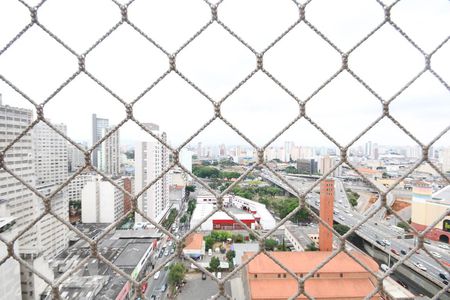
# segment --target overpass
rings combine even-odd
[[[390,265],[402,257],[402,250],[408,252],[415,247],[415,241],[410,239],[402,239],[403,234],[395,234],[393,227],[386,225],[380,221],[380,217],[377,212],[375,219],[371,218],[361,225],[355,232],[364,242],[364,247],[366,251],[374,257]],[[421,284],[430,295],[434,295],[446,286],[438,274],[443,273],[449,278],[449,274],[432,258],[421,249],[407,259],[396,271],[409,278],[416,278],[415,282]],[[335,180],[335,195],[334,222],[345,225],[351,228],[355,226],[363,220],[366,216],[354,211],[348,201],[343,184],[340,180]],[[263,179],[278,186],[292,195],[296,195],[296,192],[277,178],[270,174],[262,172],[261,175]],[[320,195],[314,192],[307,194],[306,201],[310,207],[318,211],[320,206]],[[427,246],[428,250],[438,252],[444,264],[450,262],[450,253],[434,245]],[[450,299],[450,294],[448,291],[438,299]],[[380,245],[377,241],[387,240],[390,245]]]

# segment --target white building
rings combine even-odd
[[[2,168],[0,168],[0,199],[6,200],[6,209],[11,217],[15,217],[17,231],[19,232],[26,226],[32,222],[36,216],[35,211],[35,207],[36,197],[31,191]],[[31,133],[28,132],[6,151],[4,162],[5,166],[7,167],[19,177],[32,186],[35,186],[35,172],[33,162],[32,140]],[[0,94],[0,149],[4,149],[31,124],[33,118],[33,114],[31,110],[19,108],[11,107],[7,105],[2,105],[2,100]],[[20,246],[31,246],[36,244],[36,228],[34,227],[22,234],[19,240]]]
[[[96,144],[102,137],[102,130],[109,127],[109,120],[107,119],[101,118],[97,118],[96,114],[92,114],[92,145]],[[99,158],[98,158],[101,147],[96,147],[92,153],[92,163],[95,167],[99,168],[100,166],[98,162]]]
[[[439,160],[442,165],[442,170],[445,174],[445,172],[450,172],[450,146],[449,148],[445,148],[440,151],[439,154]]]
[[[124,193],[119,189],[98,175],[95,180],[87,182],[82,190],[82,210],[81,221],[84,223],[112,223],[119,219],[124,213]],[[123,186],[123,179],[120,178],[113,181],[119,186]]]
[[[77,148],[73,145],[69,143],[68,146],[68,151],[69,171],[71,172],[75,172],[85,165],[85,157],[83,152],[82,152]],[[78,142],[78,146],[85,150],[87,149],[87,145]]]
[[[67,191],[68,199],[69,202],[74,201],[81,201],[81,192],[87,182],[95,180],[95,179],[97,175],[94,173],[81,173],[71,180],[67,187]]]
[[[3,299],[21,300],[21,289],[20,266],[17,260],[10,258],[0,265],[0,294]],[[8,241],[18,234],[15,227],[15,218],[9,216],[5,209],[6,201],[0,200],[0,238]],[[5,257],[7,254],[7,248],[4,243],[0,242],[0,257]],[[15,251],[18,251],[18,244],[15,242]]]
[[[169,165],[169,153],[168,149],[156,140],[151,141],[137,142],[135,149],[135,192],[138,193],[144,189],[146,185],[154,181]],[[159,215],[165,211],[169,204],[169,175],[166,173],[162,178],[157,181],[139,197],[137,202],[138,208],[144,212],[149,218],[157,219]],[[159,126],[154,124],[146,124],[147,128],[152,131],[165,141],[167,140],[165,132],[159,132]],[[142,215],[135,213],[135,222],[144,222]]]
[[[36,185],[47,184],[61,184],[68,178],[68,143],[64,138],[46,124],[41,122],[33,127],[32,135],[36,178]],[[67,128],[65,124],[54,124],[54,127],[66,135],[67,132]]]
[[[98,157],[100,170],[104,172],[109,175],[116,176],[120,175],[120,139],[119,130],[116,130],[105,140],[102,142],[100,151]],[[102,128],[102,137],[106,136],[114,127]]]

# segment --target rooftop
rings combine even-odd
[[[315,299],[363,299],[375,289],[374,285],[366,278],[356,278],[346,279],[340,278],[338,279],[310,279],[305,282],[305,291]],[[252,295],[252,299],[287,299],[293,296],[298,290],[298,282],[294,279],[262,279],[258,280],[250,280],[250,287]],[[307,297],[303,294],[295,299],[307,299]]]
[[[330,256],[332,252],[316,251],[310,251],[306,252],[275,252],[270,253],[283,264],[287,266],[293,273],[307,273],[315,268]],[[358,263],[345,253],[341,252],[330,261],[320,268],[317,273],[367,273],[367,271]],[[279,266],[271,259],[263,253],[261,253],[254,258],[248,265],[248,273],[254,273],[261,274],[265,273],[269,274],[276,273],[286,273],[286,271]],[[369,268],[375,272],[378,270],[379,266],[373,259],[359,252],[352,252],[352,254],[364,263]],[[243,254],[248,256],[253,254],[251,252]]]
[[[186,250],[197,250],[202,248],[203,244],[203,235],[199,233],[193,233],[186,238],[186,244],[184,248]]]

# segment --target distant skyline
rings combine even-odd
[[[169,68],[167,56],[124,23],[86,56],[86,69],[126,102],[131,102]],[[215,101],[219,101],[256,68],[256,56],[215,22],[182,50],[177,56],[177,69]],[[0,74],[37,102],[41,102],[79,68],[74,56],[37,27],[33,26],[0,56]],[[324,82],[339,70],[341,63],[340,54],[302,22],[264,54],[264,68],[303,102]],[[385,25],[349,55],[349,67],[383,99],[388,100],[424,68],[424,56],[390,25]],[[260,70],[225,100],[221,108],[221,114],[260,147],[295,118],[299,111],[298,103]],[[134,105],[134,113],[137,120],[159,124],[173,145],[179,145],[214,116],[214,107],[211,102],[172,71]],[[345,70],[307,102],[306,109],[308,116],[341,144],[345,146],[382,113],[382,104]],[[93,113],[115,125],[125,118],[125,108],[119,101],[84,74],[80,74],[44,106],[45,116],[54,122],[67,124],[69,137],[77,141],[90,141],[91,117]],[[76,51],[81,54],[120,19],[120,12],[113,2],[81,0],[70,6],[58,1],[45,2],[39,10],[39,21]],[[390,113],[422,142],[427,143],[450,125],[450,91],[434,76],[427,71],[390,104]],[[202,1],[179,2],[165,1],[157,2],[135,1],[128,10],[129,18],[171,54],[210,19],[210,8]],[[238,1],[228,0],[219,5],[219,18],[259,53],[298,19],[298,11],[293,1]],[[350,0],[343,3],[316,0],[307,5],[306,18],[343,51],[347,51],[384,20],[383,8],[375,1]],[[447,0],[428,2],[411,0],[398,2],[392,9],[391,18],[427,53],[433,50],[448,36],[450,6]],[[1,1],[0,10],[9,13],[1,18],[0,50],[29,22],[29,12],[17,1]],[[392,145],[413,145],[413,141],[386,117],[357,143],[379,140]],[[303,119],[278,138],[275,143],[291,140],[307,145],[331,145],[330,141]],[[244,140],[220,120],[216,120],[189,144],[201,141],[212,144],[247,144]],[[431,66],[444,81],[450,83],[450,42],[446,42],[432,57]],[[0,79],[0,91],[3,95],[3,103],[14,106],[33,108],[25,99]],[[122,143],[132,143],[147,137],[137,125],[127,122],[121,130]],[[435,145],[450,145],[449,131]],[[174,18],[167,19],[165,11]]]

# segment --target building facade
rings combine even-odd
[[[120,137],[119,130],[115,130],[117,131],[112,132],[110,136],[104,141],[102,142],[100,151],[98,157],[98,163],[101,171],[107,174],[112,176],[116,176],[120,175],[121,171],[120,166]],[[102,137],[103,137],[110,133],[113,129],[112,127],[102,128]]]
[[[101,118],[97,118],[97,115],[93,113],[92,118],[92,145],[96,144],[102,137],[102,130],[109,127],[109,120],[107,119]],[[100,166],[98,163],[98,157],[100,149],[100,147],[96,147],[92,153],[92,163],[95,167],[99,168]]]
[[[82,190],[82,210],[81,219],[83,223],[112,223],[119,219],[124,213],[124,193],[119,189],[108,181],[99,176],[98,175],[95,180],[87,182]],[[113,181],[118,185],[123,187],[123,179],[120,178]]]
[[[327,224],[331,227],[333,226],[334,197],[334,180],[327,179],[320,182],[320,218]],[[319,247],[320,251],[331,251],[333,250],[332,246],[333,236],[332,232],[321,223],[319,225],[319,237],[320,235],[319,243]]]
[[[138,142],[135,148],[135,193],[139,193],[150,183],[160,176],[169,165],[169,150],[157,140],[150,141]],[[166,173],[141,195],[138,199],[138,208],[144,212],[149,217],[155,219],[169,206],[169,175]],[[159,132],[159,126],[154,124],[146,124],[147,128],[152,131],[165,141],[167,140],[165,132]],[[136,212],[135,217],[135,222],[146,222],[144,218]]]

